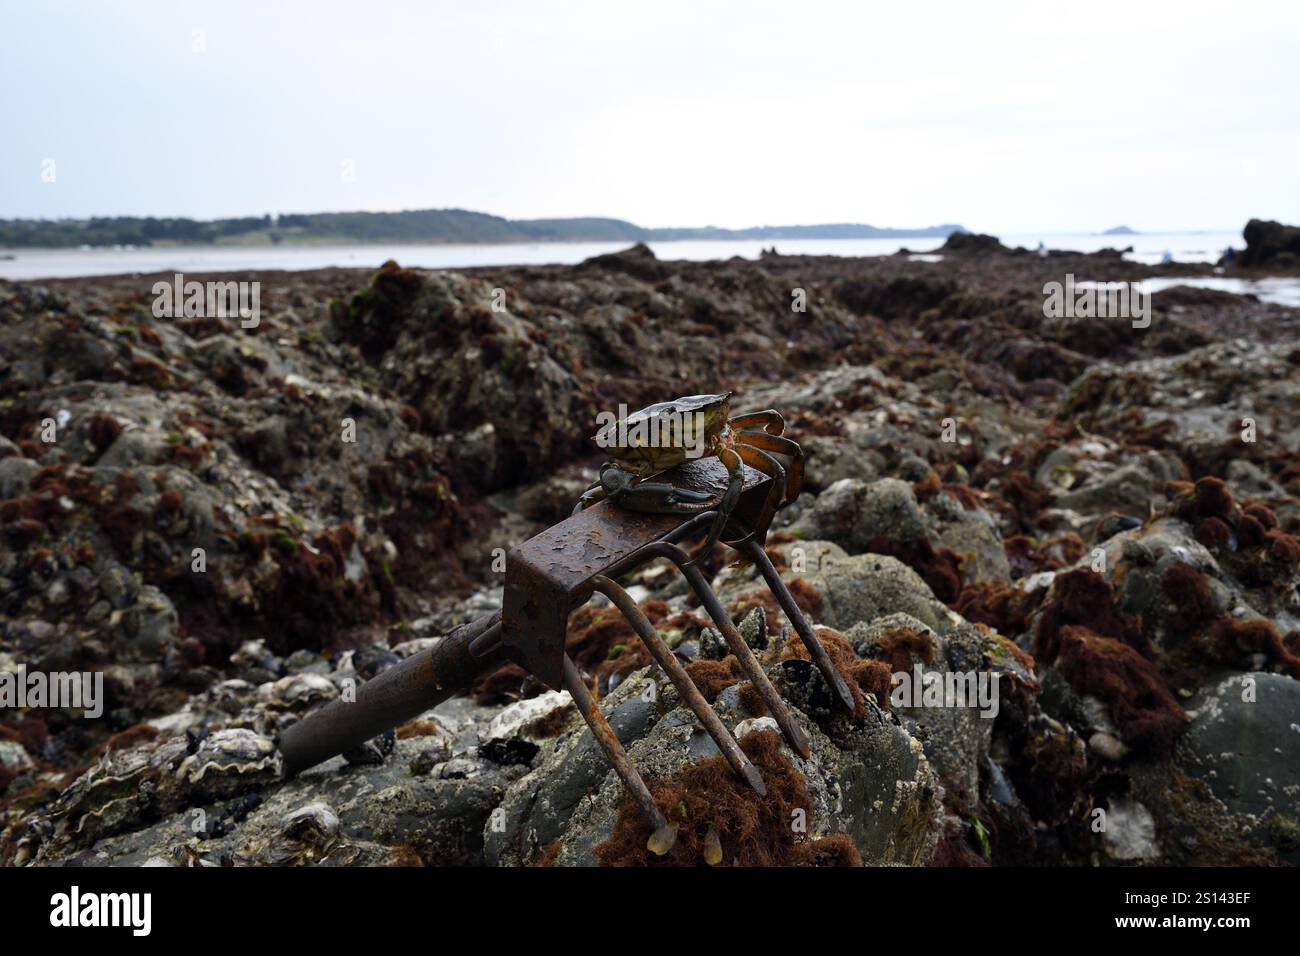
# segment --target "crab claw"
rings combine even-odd
[[[626,489],[617,496],[618,504],[631,510],[655,513],[678,513],[681,505],[697,505],[709,501],[711,496],[706,493],[661,482],[642,482]]]

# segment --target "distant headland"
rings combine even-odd
[[[946,224],[921,228],[883,228],[857,223],[750,227],[743,229],[704,227],[645,228],[624,220],[605,218],[512,219],[461,209],[431,209],[394,212],[341,212],[198,220],[186,218],[110,217],[79,219],[0,219],[0,248],[201,245],[257,245],[392,242],[464,244],[471,243],[658,241],[697,239],[801,239],[944,238],[955,232],[967,232],[960,224]]]

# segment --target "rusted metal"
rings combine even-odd
[[[598,592],[607,595],[628,621],[733,769],[759,794],[766,792],[762,777],[654,627],[615,579],[653,560],[666,558],[680,570],[791,746],[806,759],[810,742],[692,558],[678,544],[708,529],[717,518],[730,475],[717,457],[684,462],[658,479],[706,495],[704,509],[688,516],[623,509],[608,501],[598,501],[512,550],[507,559],[502,612],[455,629],[432,646],[361,685],[353,702],[336,701],[283,732],[280,743],[288,773],[296,773],[420,714],[510,659],[553,689],[566,689],[616,773],[655,830],[648,844],[655,853],[666,853],[675,840],[675,829],[667,822],[565,650],[568,615]],[[742,489],[721,540],[755,565],[838,699],[852,711],[852,694],[763,550],[768,528],[776,509],[796,497],[802,484],[803,457],[798,445],[780,435],[785,422],[771,410],[732,420],[744,430]]]
[[[564,644],[569,612],[590,598],[592,577],[609,573],[646,545],[669,536],[683,524],[682,516],[644,513],[621,509],[605,500],[573,515],[513,549],[507,557],[503,603],[503,640],[509,657],[554,690],[562,685]],[[673,485],[722,497],[729,475],[717,458],[688,461],[665,474]],[[741,524],[761,520],[771,477],[746,466],[741,497],[732,516]],[[713,511],[691,518],[691,524],[706,517],[712,520]]]
[[[358,686],[354,700],[337,699],[281,733],[279,746],[289,776],[359,746],[374,737],[419,715],[472,683],[481,674],[495,669],[506,662],[499,638],[501,616],[499,612],[455,628],[428,650],[422,651],[389,668]]]
[[[687,556],[683,550],[664,541],[645,548],[650,556],[666,558],[675,564],[682,573],[721,634],[729,650],[757,691],[791,747],[806,760],[810,753],[809,740],[791,714],[703,575],[695,565],[687,563]]]
[[[855,708],[854,699],[844,678],[834,666],[826,651],[762,547],[751,541],[738,545],[738,551],[756,566],[820,671],[844,707],[851,713]]]
[[[767,792],[761,776],[745,754],[733,736],[691,680],[684,668],[628,593],[615,582],[604,576],[598,576],[592,581],[595,589],[609,598],[629,622],[645,645],[660,668],[666,673],[685,703],[709,734],[729,764],[761,796]]]
[[[592,697],[571,659],[566,654],[562,660],[563,684],[572,697],[579,712],[589,727],[593,737],[627,790],[655,831],[650,840],[650,847],[661,854],[669,849],[675,840],[675,829],[670,826],[655,802],[648,788],[623,748],[616,734]]]

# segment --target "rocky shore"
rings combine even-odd
[[[72,707],[0,708],[0,861],[5,864],[700,865],[714,833],[727,863],[778,865],[993,865],[1296,864],[1300,858],[1300,310],[1186,285],[1155,293],[1146,328],[1125,317],[1047,317],[1045,283],[1216,276],[1210,265],[1138,266],[1115,253],[1042,255],[956,235],[941,259],[786,257],[701,263],[659,261],[642,246],[568,267],[250,273],[186,279],[260,282],[257,327],[219,316],[156,317],[152,275],[0,284],[0,672],[102,673],[104,714],[93,721]],[[287,725],[500,603],[501,553],[567,514],[601,460],[588,440],[598,411],[729,389],[736,409],[779,408],[809,458],[803,497],[778,516],[768,551],[863,703],[852,719],[830,707],[827,688],[750,567],[729,567],[719,548],[706,572],[813,741],[809,760],[790,753],[677,575],[652,564],[628,585],[769,783],[764,799],[743,792],[620,616],[595,602],[572,617],[569,649],[681,837],[667,858],[649,859],[641,822],[568,699],[510,667],[361,749],[286,781],[275,741]],[[997,712],[896,698],[891,674],[997,674]],[[1294,236],[1259,223],[1254,251],[1227,274],[1294,273]]]

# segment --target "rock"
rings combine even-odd
[[[1090,521],[1110,513],[1145,517],[1154,505],[1164,503],[1162,488],[1165,482],[1185,477],[1183,467],[1173,456],[1155,452],[1129,453],[1119,443],[1092,436],[1059,446],[1045,457],[1035,473],[1035,481],[1055,497],[1054,507],[1078,513],[1075,528],[1086,532]]]
[[[767,618],[762,608],[756,607],[749,611],[738,623],[737,628],[745,642],[753,651],[760,652],[766,650],[769,644],[767,624]]]
[[[874,314],[890,320],[917,316],[926,310],[940,306],[958,287],[951,281],[926,277],[901,277],[882,282],[875,282],[859,279],[846,279],[837,284],[835,291],[837,299],[855,312]]]
[[[992,641],[967,622],[956,624],[943,636],[913,616],[900,613],[857,624],[843,633],[862,657],[881,659],[883,646],[891,636],[903,632],[921,636],[921,645],[929,648],[929,659],[912,653],[902,671],[895,670],[895,687],[891,699],[891,712],[897,714],[911,735],[922,742],[926,756],[949,788],[953,788],[964,801],[978,802],[979,772],[990,754],[994,722],[1010,688],[1000,688],[1001,674],[996,682],[991,679],[988,657],[998,652]],[[943,685],[957,690],[958,696],[940,698],[935,706],[925,702],[922,687],[913,687],[916,679],[932,673]],[[961,685],[947,681],[949,675],[961,675]]]
[[[845,480],[869,481],[878,477],[883,461],[879,456],[844,439],[828,436],[812,436],[803,442],[807,463],[805,473],[805,488],[819,492]]]
[[[1008,582],[1011,578],[1010,566],[1004,548],[1002,536],[993,517],[986,510],[966,508],[946,493],[941,493],[927,503],[931,540],[933,547],[950,549],[960,557],[963,578],[968,581],[993,582]]]
[[[830,541],[841,546],[850,554],[866,551],[870,542],[882,537],[898,541],[913,541],[926,537],[925,519],[910,485],[893,477],[868,483],[860,480],[844,479],[827,488],[817,499],[795,530],[813,539]]]
[[[511,786],[485,834],[485,858],[490,865],[517,865],[529,862],[546,847],[561,837],[577,807],[610,773],[609,763],[581,722],[570,733],[546,743],[533,770]],[[645,669],[628,676],[602,703],[602,710],[624,747],[646,734],[659,718],[657,703],[660,686]]]
[[[516,508],[524,517],[547,526],[557,523],[570,515],[579,498],[588,487],[588,483],[576,479],[555,477],[531,485],[519,491],[515,501]]]
[[[168,446],[166,436],[156,431],[143,429],[124,430],[107,450],[100,455],[96,463],[100,467],[125,469],[140,465],[157,465],[163,463],[168,457]]]
[[[1114,797],[1107,808],[1103,836],[1107,855],[1113,859],[1125,862],[1157,859],[1161,855],[1156,839],[1156,828],[1154,819],[1148,809],[1139,802]]]
[[[1098,731],[1092,734],[1088,740],[1089,749],[1104,759],[1116,763],[1121,762],[1129,752],[1129,748],[1113,733]]]
[[[1178,756],[1179,765],[1198,780],[1203,780],[1231,815],[1232,824],[1255,846],[1272,849],[1293,865],[1300,863],[1300,847],[1293,838],[1300,815],[1300,724],[1300,681],[1277,673],[1233,673],[1205,687],[1187,703],[1193,719]]]
[[[52,836],[40,849],[40,858],[78,848],[88,848],[99,839],[139,827],[141,823],[210,801],[226,799],[278,780],[283,766],[272,741],[250,730],[233,728],[218,731],[191,743],[179,736],[142,747],[110,752],[63,791],[52,809]]]
[[[16,498],[27,489],[31,478],[40,470],[40,466],[37,462],[27,458],[11,456],[0,458],[0,498]]]
[[[169,651],[179,640],[179,617],[175,608],[165,594],[155,587],[146,585],[139,592],[134,603],[123,617],[122,629],[126,639],[119,659],[127,661],[154,660]]]
[[[114,608],[124,608],[134,602],[139,589],[137,583],[133,581],[129,572],[119,565],[112,564],[101,574],[99,585],[101,591]]]
[[[751,733],[768,731],[780,734],[780,729],[776,720],[769,716],[744,719],[734,727],[734,735],[738,741]]]
[[[891,613],[909,613],[937,631],[947,631],[951,612],[937,599],[917,573],[895,558],[872,554],[850,555],[833,543],[813,539],[778,544],[774,549],[782,555],[786,568],[781,574],[788,587],[809,587],[815,594],[816,609],[812,616],[814,620],[839,630],[846,630],[860,621],[868,622]],[[713,584],[724,604],[731,605],[763,585],[753,568],[725,569]]]
[[[436,642],[449,627],[501,608],[501,554],[567,513],[601,458],[590,443],[596,413],[665,399],[664,390],[736,389],[735,411],[777,408],[806,454],[804,494],[777,514],[768,544],[783,577],[845,670],[880,694],[881,661],[893,672],[998,676],[998,716],[898,700],[855,721],[836,708],[821,673],[799,654],[753,567],[702,563],[742,633],[815,737],[812,760],[790,764],[808,797],[810,834],[844,833],[867,861],[1034,865],[1279,863],[1300,840],[1287,787],[1262,761],[1291,738],[1276,718],[1297,671],[1300,505],[1300,327],[1296,310],[1263,298],[1181,286],[1154,295],[1152,323],[1044,316],[1043,285],[1064,275],[1206,279],[1210,265],[1145,266],[1118,256],[1005,251],[993,237],[953,236],[939,263],[905,255],[851,259],[764,254],[760,261],[663,262],[641,247],[581,264],[433,271],[400,268],[270,274],[257,331],[220,318],[151,316],[137,276],[0,283],[0,667],[103,673],[106,719],[90,722],[67,710],[0,714],[0,855],[13,864],[346,865],[588,863],[624,805],[622,793],[572,705],[530,681],[514,680],[502,707],[458,697],[293,780],[282,780],[273,742],[294,720]],[[714,753],[656,671],[621,672],[625,684],[601,701],[621,738],[659,783]],[[682,660],[719,662],[729,656],[677,572],[659,562],[626,579],[637,600],[665,602]],[[771,717],[746,711],[744,682],[713,690],[715,708],[752,749],[771,741]],[[1262,725],[1222,702],[1217,723],[1202,704],[1227,675],[1257,674]],[[1278,272],[1289,232],[1252,224],[1252,244]],[[1236,721],[1259,738],[1246,750],[1212,736]],[[1119,826],[1107,837],[1079,828],[1096,807]],[[700,805],[737,797],[725,775]],[[794,288],[806,292],[806,311],[787,309]],[[925,642],[890,642],[902,630]]]
[[[793,532],[812,539],[829,540],[852,554],[885,549],[924,570],[943,561],[935,551],[947,547],[957,553],[952,563],[973,580],[1008,581],[1011,575],[998,528],[990,515],[980,509],[968,510],[944,492],[933,497],[922,507],[911,484],[893,477],[867,482],[848,478],[836,483],[816,498],[811,508],[792,527]]]
[[[206,860],[280,865],[331,862],[337,865],[465,865],[482,863],[482,832],[490,811],[498,803],[511,777],[478,760],[462,760],[464,767],[458,774],[412,776],[407,766],[422,745],[419,739],[396,741],[396,759],[374,766],[341,769],[336,759],[268,791],[264,800],[237,818],[226,814],[222,831],[195,845],[191,813],[174,814],[142,829],[115,835],[100,829],[93,856],[98,864],[136,865],[152,857],[170,857],[174,846],[196,846]],[[249,777],[246,786],[266,786],[265,778]],[[214,792],[209,788],[197,806],[209,806]],[[217,751],[228,748],[229,738],[223,738],[215,744]]]
[[[1283,633],[1290,629],[1291,617],[1262,591],[1242,578],[1258,569],[1260,555],[1253,549],[1211,551],[1197,540],[1192,526],[1176,517],[1163,517],[1114,536],[1101,544],[1105,562],[1104,577],[1116,587],[1119,609],[1140,617],[1144,632],[1160,647],[1173,652],[1185,646],[1193,630],[1210,626],[1215,618],[1222,617],[1233,620],[1269,620]],[[1204,584],[1206,605],[1201,612],[1189,607],[1187,595],[1173,588],[1171,574],[1189,574]],[[1091,568],[1095,558],[1090,553],[1078,565]],[[1289,570],[1300,582],[1300,564]]]
[[[582,263],[580,268],[595,268],[621,272],[648,281],[658,281],[667,274],[659,264],[652,250],[645,244],[639,242],[627,249],[619,252],[599,255],[589,258]]]
[[[1300,386],[1291,363],[1276,348],[1243,339],[1211,343],[1176,355],[1147,358],[1122,364],[1093,367],[1075,381],[1061,401],[1061,412],[1091,432],[1112,435],[1164,433],[1167,446],[1179,449],[1183,461],[1216,461],[1224,458],[1225,442],[1234,437],[1240,442],[1245,417],[1255,422],[1256,429],[1292,454],[1300,450],[1300,426],[1289,412],[1300,399]],[[1224,409],[1239,409],[1231,429],[1225,432]]]
[[[814,805],[808,809],[809,834],[816,837],[833,832],[848,833],[867,863],[923,862],[931,851],[930,820],[935,811],[933,787],[925,761],[908,735],[879,715],[851,739],[849,750],[836,747],[814,727],[808,727],[813,745],[813,758],[806,762],[785,750],[803,778]],[[688,711],[678,709],[665,716],[646,737],[629,749],[632,760],[658,778],[668,777],[694,759],[717,755],[710,739],[696,729]],[[621,792],[613,776],[607,776],[594,800],[580,805],[555,857],[558,865],[590,865],[594,847],[609,836]],[[715,708],[724,712],[734,704],[736,694],[723,694]]]
[[[562,733],[569,724],[579,718],[572,699],[567,691],[551,691],[537,697],[524,699],[506,707],[492,719],[480,736],[484,752],[503,763],[529,763],[545,741]]]
[[[991,235],[962,232],[953,232],[947,238],[940,250],[946,254],[973,255],[987,255],[1011,251],[1001,243],[997,237]]]
[[[1274,221],[1250,219],[1242,232],[1247,247],[1236,256],[1236,265],[1245,268],[1289,268],[1300,266],[1300,227],[1290,226]]]
[[[868,623],[889,614],[900,613],[909,614],[941,634],[948,629],[950,611],[938,601],[917,573],[894,558],[870,554],[848,556],[825,565],[823,570],[803,576],[820,594],[822,602],[820,620],[828,626],[844,630],[860,622]]]
[[[23,746],[16,741],[0,739],[0,766],[16,775],[21,774],[34,769],[35,765]]]

